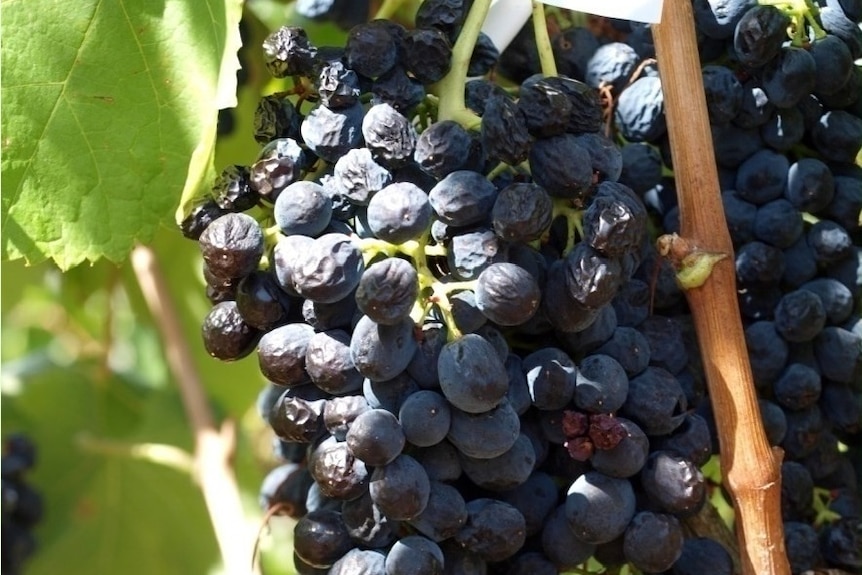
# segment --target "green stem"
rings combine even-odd
[[[262,229],[264,235],[265,241],[272,241],[273,243],[277,242],[281,233],[281,228],[277,225],[273,225]]]
[[[435,282],[434,287],[434,293],[446,295],[457,291],[475,290],[477,284],[477,280],[463,280],[465,281],[451,282]]]
[[[416,300],[410,313],[410,317],[415,325],[422,325],[423,321],[427,314],[427,307],[428,307],[424,301],[424,298],[420,295]]]
[[[352,241],[358,248],[362,254],[364,262],[366,266],[378,255],[382,253],[388,257],[392,257],[398,253],[398,249],[395,245],[385,241],[374,238],[360,238],[354,235]]]
[[[435,282],[431,300],[438,308],[443,317],[443,321],[447,328],[447,342],[451,342],[460,339],[463,335],[458,328],[452,311],[451,304],[445,291],[438,292],[438,288],[444,285],[440,282]]]
[[[434,257],[435,256],[444,257],[449,253],[444,245],[434,244],[436,245],[424,245],[424,251],[425,255]]]
[[[404,2],[404,0],[384,0],[382,4],[374,16],[374,19],[391,19],[399,9]]]
[[[816,513],[814,522],[815,526],[820,526],[826,523],[830,523],[841,519],[842,515],[828,508],[832,498],[830,491],[827,489],[815,487],[813,493],[813,499],[812,506]]]
[[[820,9],[810,0],[758,0],[758,4],[774,6],[790,18],[791,22],[788,32],[792,45],[797,47],[805,45],[809,40],[806,34],[806,24],[811,26],[815,40],[824,38],[827,34],[816,20]]]
[[[436,86],[436,90],[439,96],[438,121],[450,120],[458,122],[467,129],[476,129],[480,124],[480,118],[465,107],[464,91],[469,63],[482,26],[487,15],[491,0],[475,0],[460,32],[452,53],[451,67],[448,73]]]
[[[504,162],[501,162],[491,170],[486,176],[486,180],[492,181],[498,176],[509,169],[510,166]]]
[[[812,6],[812,9],[805,12],[804,17],[807,22],[812,28],[815,40],[821,39],[827,36],[827,32],[821,27],[817,20],[816,16],[819,11],[816,6]]]
[[[281,230],[277,224],[269,227],[262,227],[262,230],[264,238],[264,254],[269,254],[282,237]]]
[[[560,216],[564,217],[567,222],[567,237],[566,246],[563,251],[563,256],[567,255],[574,247],[577,238],[584,238],[583,225],[583,210],[579,210],[574,208],[569,205],[569,200],[554,198],[553,203],[552,220]]]
[[[463,336],[456,326],[448,295],[452,292],[475,289],[477,281],[444,282],[438,280],[428,265],[428,256],[446,256],[445,246],[429,245],[430,229],[416,240],[409,240],[400,244],[394,244],[375,238],[362,238],[354,237],[353,240],[362,253],[366,265],[380,254],[392,257],[402,254],[410,259],[417,273],[419,289],[417,298],[410,313],[410,317],[416,325],[420,325],[425,319],[432,306],[437,306],[443,318],[443,322],[447,327],[447,340],[452,341]]]
[[[543,2],[533,0],[532,5],[532,18],[536,44],[541,65],[542,74],[546,77],[550,77],[558,75],[551,43],[548,32]]]

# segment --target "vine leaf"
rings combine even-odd
[[[29,265],[51,258],[62,270],[103,257],[116,262],[125,259],[136,241],[148,242],[169,218],[184,188],[200,187],[208,171],[190,165],[194,150],[213,148],[218,108],[233,101],[229,94],[235,93],[236,52],[240,41],[235,26],[241,14],[241,0],[115,0],[85,0],[57,3],[46,0],[5,0],[0,11],[3,22],[2,85],[2,198],[0,220],[3,259],[24,259]]]

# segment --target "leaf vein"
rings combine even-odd
[[[159,144],[158,146],[159,150],[163,150],[162,124],[162,107],[167,104],[161,101],[160,94],[153,76],[151,67],[139,38],[135,31],[134,26],[127,10],[125,0],[120,0],[119,4],[129,26],[130,32],[140,53],[145,66],[145,70],[153,92],[154,100],[157,104],[157,120],[159,128]]]
[[[98,12],[102,4],[102,0],[98,0],[78,48],[73,63],[65,79],[61,82],[57,83],[62,85],[62,89],[58,95],[47,120],[44,125],[41,133],[36,141],[29,159],[26,160],[26,167],[17,186],[13,193],[11,201],[7,204],[9,207],[3,219],[3,228],[8,230],[7,226],[12,214],[12,209],[18,201],[22,192],[34,162],[33,161],[38,152],[40,142],[42,142],[56,114],[59,107],[60,101],[65,99],[65,93],[68,85],[68,81],[75,69],[75,62],[77,62],[83,48],[91,31]]]

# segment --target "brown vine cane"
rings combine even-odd
[[[663,238],[669,254],[677,253],[675,265],[682,266],[682,259],[703,263],[703,255],[714,255],[714,260],[704,271],[701,284],[684,289],[693,317],[719,436],[723,482],[732,495],[742,574],[747,575],[789,575],[790,569],[785,550],[780,502],[780,450],[770,448],[761,420],[738,307],[732,244],[726,225],[721,201],[694,26],[693,9],[689,0],[664,0],[662,20],[653,30],[678,194],[681,230],[680,238]]]

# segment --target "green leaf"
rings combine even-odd
[[[124,259],[136,241],[149,242],[163,223],[167,223],[183,189],[199,189],[206,180],[213,150],[218,107],[231,103],[228,95],[235,89],[236,51],[240,43],[236,26],[241,13],[241,0],[136,0],[55,2],[48,0],[7,0],[2,3],[3,40],[0,79],[4,109],[2,116],[2,210],[2,257],[35,263],[51,258],[63,269],[104,257],[116,262]]]
[[[191,450],[191,435],[174,389],[146,390],[115,377],[93,378],[97,366],[80,365],[72,369],[54,369],[25,380],[18,395],[3,395],[3,432],[22,431],[34,439],[40,452],[36,466],[27,481],[44,496],[45,515],[35,530],[39,546],[26,567],[30,575],[62,573],[69,575],[89,575],[93,573],[121,573],[133,575],[206,573],[219,563],[219,555],[202,496],[188,473],[97,446],[83,447],[82,437],[123,446],[144,441],[176,445]]]

